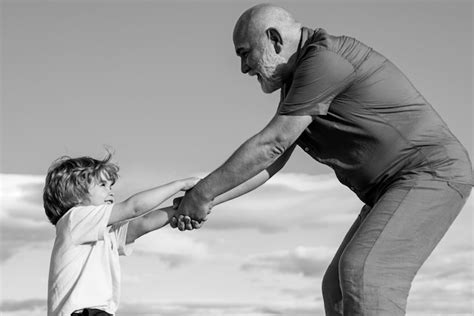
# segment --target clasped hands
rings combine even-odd
[[[212,201],[203,201],[203,199],[198,197],[196,193],[192,189],[187,191],[184,196],[173,199],[173,206],[176,210],[175,214],[170,220],[170,226],[173,228],[177,228],[181,231],[188,230],[199,229],[204,223],[207,219],[207,215],[211,212],[212,205]]]

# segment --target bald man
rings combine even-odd
[[[469,195],[473,184],[471,164],[466,151],[432,107],[393,63],[373,49],[350,37],[329,35],[324,29],[313,30],[302,26],[284,9],[270,5],[257,5],[244,12],[236,23],[233,36],[236,53],[240,57],[242,73],[256,76],[265,94],[280,90],[281,98],[276,115],[260,132],[243,143],[225,163],[201,181],[181,199],[178,211],[179,217],[171,222],[181,230],[199,228],[214,205],[248,192],[262,184],[283,167],[297,144],[316,161],[331,167],[342,184],[348,186],[365,204],[329,266],[322,282],[326,315],[404,315],[410,286],[416,273],[438,243],[460,211]]]

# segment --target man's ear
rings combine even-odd
[[[274,28],[268,28],[266,31],[267,38],[271,41],[276,53],[278,54],[281,52],[283,44],[283,41],[279,31]]]

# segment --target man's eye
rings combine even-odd
[[[238,56],[242,58],[246,58],[248,56],[248,52],[246,51],[240,51],[238,54]]]

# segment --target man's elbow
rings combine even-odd
[[[272,135],[268,133],[264,133],[259,135],[255,138],[256,146],[260,148],[262,155],[263,160],[268,163],[272,163],[284,154],[288,148],[292,147],[292,141],[284,135],[278,136],[280,135]]]
[[[290,157],[292,153],[294,148],[294,144],[289,147],[290,148],[285,149],[284,153],[282,154],[266,169],[270,178],[279,171],[281,170],[286,163]]]
[[[273,161],[281,157],[292,144],[288,141],[282,138],[278,138],[268,143],[266,147],[266,153],[268,158]]]
[[[266,153],[265,153],[268,159],[272,161],[277,159],[284,153],[285,149],[284,147],[279,144],[269,144],[266,149]]]

